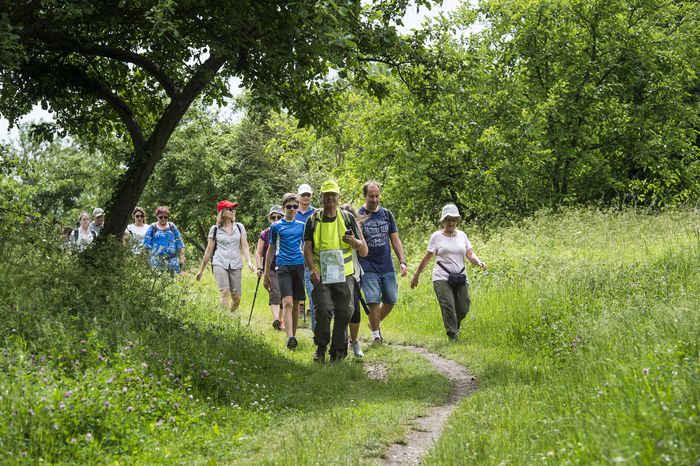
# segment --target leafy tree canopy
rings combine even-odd
[[[283,2],[171,0],[115,1],[51,0],[0,2],[0,112],[14,122],[37,102],[54,113],[57,125],[68,133],[93,138],[117,134],[128,138],[134,149],[124,162],[126,168],[109,200],[106,233],[117,234],[123,229],[172,132],[194,100],[202,95],[207,102],[220,101],[227,95],[226,84],[230,77],[239,77],[257,104],[287,107],[303,123],[321,118],[333,102],[334,83],[326,80],[331,70],[381,97],[387,89],[374,81],[366,70],[368,62],[379,61],[399,66],[419,58],[420,44],[401,38],[395,28],[409,3],[404,0],[381,0],[363,7],[361,0]],[[431,0],[418,0],[419,5],[429,5]]]

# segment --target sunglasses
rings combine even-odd
[[[137,218],[144,218],[144,215],[142,214],[135,214],[134,217]]]
[[[281,219],[282,217],[283,216],[274,215],[269,218],[273,221],[277,221]]]
[[[303,193],[299,195],[302,197],[311,197],[311,194],[309,193]]]
[[[162,216],[157,216],[158,219],[168,219],[169,217],[170,216],[160,215]]]
[[[227,207],[222,210],[226,211],[230,211],[235,212],[236,210],[235,208]]]
[[[286,210],[287,209],[289,210],[298,209],[299,207],[299,205],[297,204],[289,204],[284,206]]]

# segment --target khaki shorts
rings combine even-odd
[[[270,278],[269,301],[269,305],[281,305],[281,296],[279,287],[277,277],[276,271],[270,269]]]
[[[213,265],[213,273],[218,287],[220,291],[226,290],[230,290],[232,295],[240,296],[241,294],[242,269],[226,269],[217,265]]]

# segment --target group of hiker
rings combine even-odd
[[[240,304],[242,292],[242,269],[246,266],[258,275],[268,293],[273,329],[286,332],[286,348],[293,351],[298,345],[297,332],[300,310],[306,302],[315,346],[314,361],[337,361],[346,357],[350,347],[355,357],[364,356],[358,337],[362,307],[367,312],[372,345],[383,344],[381,325],[398,301],[397,271],[392,256],[392,250],[398,260],[398,273],[402,278],[408,275],[408,266],[393,214],[381,205],[381,185],[375,181],[367,181],[363,187],[364,204],[356,211],[350,204],[340,205],[341,194],[337,182],[327,179],[320,188],[321,208],[312,206],[313,189],[308,183],[301,184],[296,191],[283,194],[280,205],[271,206],[267,216],[271,225],[259,234],[253,265],[245,226],[236,220],[237,202],[223,200],[217,204],[217,220],[208,233],[208,241],[196,279],[200,280],[209,263],[218,287],[221,306],[235,312]],[[423,271],[434,255],[433,286],[441,310],[446,334],[451,341],[455,341],[470,305],[468,282],[465,272],[465,259],[482,268],[486,266],[476,255],[466,234],[457,228],[461,217],[455,204],[446,204],[439,218],[442,228],[431,235],[426,252],[411,280],[410,287],[415,288]],[[124,238],[137,254],[147,249],[152,267],[179,274],[185,259],[185,247],[177,227],[169,221],[169,208],[162,206],[156,209],[157,223],[148,225],[144,209],[137,207],[133,212],[133,221],[124,233]],[[79,227],[71,233],[72,241],[81,248],[93,241],[104,221],[104,212],[98,208],[93,211],[93,223],[86,213],[81,214]]]

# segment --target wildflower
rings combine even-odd
[[[28,410],[28,414],[31,416],[34,416],[35,415],[35,411],[34,413],[33,409],[29,408]]]
[[[85,437],[85,438],[87,442],[91,442],[93,440],[93,436],[92,434],[88,432]]]
[[[81,354],[84,354],[88,351],[84,348],[81,348],[80,351]]]
[[[160,419],[156,422],[156,426],[159,427],[161,427],[163,423],[163,421],[164,420]]]
[[[69,391],[64,392],[63,396],[65,397],[63,398],[70,398],[68,397],[72,396],[73,392],[71,390],[67,390]]]
[[[175,422],[175,417],[171,415],[169,418],[169,422]]]
[[[115,376],[113,374],[107,381],[108,384],[112,384],[115,380]]]
[[[600,396],[604,396],[604,392],[601,390],[599,390],[597,394],[597,396],[602,397]]]
[[[128,389],[127,387],[123,387],[122,390],[123,393],[125,393],[129,390]]]
[[[131,406],[129,406],[126,408],[127,412],[131,412],[133,411],[133,407]]]
[[[179,404],[176,402],[174,402],[174,405],[173,405],[175,409],[179,409]]]
[[[643,375],[647,375],[649,372],[649,368],[647,367],[645,368],[643,368],[642,373],[643,371]]]
[[[206,369],[202,369],[200,372],[200,377],[201,379],[205,379],[209,374],[207,370]]]
[[[86,340],[82,339],[80,340],[80,344],[86,344],[87,342]]]
[[[108,408],[112,405],[111,404],[109,400],[105,400],[104,403],[103,403],[106,408]]]
[[[23,451],[19,454],[23,457],[25,457],[29,454],[25,451]]]
[[[132,368],[125,368],[124,371],[126,373],[133,373],[134,371],[134,369]]]
[[[71,438],[70,441],[71,444],[73,444],[77,443],[77,439],[75,438]]]
[[[55,431],[59,430],[59,426],[58,425],[54,423],[52,426],[53,430],[57,430]]]
[[[62,402],[59,403],[59,408],[61,409],[65,409],[65,404]]]

